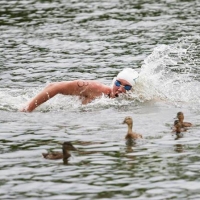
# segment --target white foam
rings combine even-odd
[[[114,99],[110,99],[104,96],[97,99],[88,105],[82,106],[78,97],[69,97],[58,95],[36,108],[41,111],[52,110],[75,110],[84,108],[89,109],[91,108],[127,105],[136,101],[143,102],[150,100],[162,100],[179,105],[183,103],[195,108],[199,110],[200,98],[200,85],[197,79],[200,75],[200,74],[191,53],[196,47],[187,41],[182,40],[173,45],[159,45],[153,49],[152,53],[145,59],[141,67],[139,77],[137,83],[133,88],[135,89],[122,97]],[[39,88],[27,89],[0,89],[0,109],[5,110],[17,110],[19,109],[42,89],[46,86],[43,85]]]

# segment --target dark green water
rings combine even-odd
[[[155,200],[172,199],[200,199],[200,155],[200,131],[199,116],[200,112],[199,59],[200,48],[199,44],[200,22],[199,14],[200,8],[200,1],[119,1],[115,0],[105,1],[83,1],[51,0],[25,1],[0,1],[0,178],[0,199],[46,199],[50,200],[63,199],[136,199],[140,200],[149,199]],[[114,100],[103,98],[97,100],[83,107],[76,98],[57,96],[44,104],[31,113],[22,113],[17,110],[50,82],[80,79],[95,79],[109,85],[116,74],[125,67],[131,67],[141,72],[141,82],[138,88],[138,93],[132,94],[131,98]],[[56,161],[50,161],[43,159],[41,154],[49,149],[62,150],[57,142],[70,141],[82,152],[73,152],[68,164],[63,164],[62,160]],[[132,147],[126,147],[124,139],[127,127],[121,123],[126,115],[134,118],[134,130],[142,134],[145,138]],[[171,126],[178,111],[183,111],[185,115],[185,120],[195,124],[184,135],[184,137],[177,140],[171,132]],[[84,153],[92,150],[90,154]]]

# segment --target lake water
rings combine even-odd
[[[0,151],[0,199],[39,199],[43,200],[102,199],[136,199],[140,200],[149,199],[155,200],[172,199],[200,199],[200,83],[200,61],[199,57],[200,53],[200,20],[199,16],[200,8],[200,1],[179,1],[171,0],[165,1],[113,0],[107,1],[85,0],[81,1],[75,0],[37,0],[9,1],[1,0],[0,5]],[[24,113],[17,111],[29,100],[50,82],[84,79],[97,80],[105,84],[110,85],[114,76],[125,67],[132,67],[140,73],[140,78],[133,93],[117,99],[100,98],[87,105],[82,106],[77,98],[59,95],[50,100],[31,113]],[[81,151],[73,152],[68,164],[63,164],[63,160],[53,161],[45,160],[41,155],[48,150],[62,150],[58,142],[70,141]],[[185,113],[185,121],[193,122],[193,126],[185,133],[183,138],[176,140],[171,130],[176,114],[179,110]],[[126,146],[124,138],[128,128],[122,122],[126,116],[131,116],[134,121],[134,130],[143,135],[144,139],[139,141],[133,146]],[[87,154],[88,150],[93,153]]]

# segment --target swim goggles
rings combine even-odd
[[[115,86],[120,87],[122,85],[123,86],[123,88],[128,91],[131,90],[132,86],[128,85],[123,85],[121,83],[120,81],[116,80],[115,82]]]

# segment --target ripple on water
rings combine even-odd
[[[1,20],[0,49],[0,126],[0,178],[0,199],[124,199],[128,198],[141,199],[199,199],[199,88],[199,35],[199,7],[197,1],[183,2],[171,2],[113,1],[102,2],[92,1],[75,1],[71,2],[64,0],[56,1],[7,1],[1,0],[0,5]],[[110,85],[113,78],[124,67],[132,67],[141,72],[142,77],[134,92],[125,98],[111,99],[103,97],[83,107],[78,99],[59,95],[44,104],[32,113],[21,113],[17,111],[28,101],[50,82],[83,79],[99,80],[103,83]],[[81,152],[73,152],[67,164],[63,164],[62,160],[54,161],[46,160],[40,155],[48,150],[62,150],[58,142],[71,141]],[[185,133],[183,138],[176,140],[171,130],[175,115],[180,109],[184,112],[187,120],[195,124]],[[127,130],[125,126],[121,124],[125,116],[132,116],[134,120],[134,130],[143,134],[144,139],[133,146],[125,146],[124,137]]]

